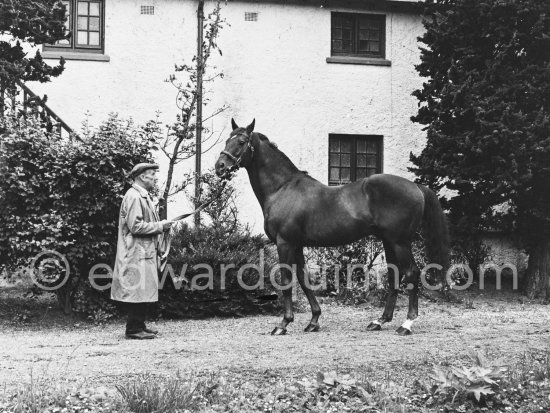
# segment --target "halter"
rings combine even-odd
[[[248,136],[247,145],[241,152],[238,158],[226,151],[221,151],[221,154],[223,154],[229,157],[234,163],[227,171],[232,172],[238,170],[241,166],[241,164],[242,160],[248,149],[250,149],[252,158],[254,155],[254,148],[251,143],[251,136]],[[242,135],[238,134],[240,135],[236,135],[229,139],[234,139]]]

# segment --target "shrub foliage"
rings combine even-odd
[[[64,287],[56,291],[64,306],[68,310],[82,280],[86,280],[91,267],[101,262],[112,266],[116,252],[118,218],[121,199],[129,185],[125,177],[135,163],[151,160],[151,153],[155,146],[154,127],[137,128],[130,122],[124,121],[112,114],[97,130],[86,129],[82,140],[67,140],[45,132],[34,118],[23,119],[7,116],[0,121],[0,172],[4,178],[0,181],[0,262],[9,267],[27,265],[32,258],[45,250],[56,251],[66,258],[70,267],[70,280]],[[77,308],[85,311],[85,300],[81,300],[83,308]]]

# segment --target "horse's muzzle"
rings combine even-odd
[[[227,174],[228,170],[228,166],[227,165],[223,160],[219,159],[218,160],[215,164],[215,172],[217,176],[221,178],[222,177]]]

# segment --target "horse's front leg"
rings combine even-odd
[[[297,265],[297,279],[309,302],[312,313],[312,317],[310,322],[304,329],[305,332],[317,332],[320,328],[318,320],[321,314],[321,310],[314,291],[309,279],[305,280],[308,274],[305,269],[305,263],[302,246],[296,250]]]
[[[294,275],[297,267],[296,262],[295,249],[283,241],[277,240],[277,246],[280,265],[281,283],[280,288],[282,289],[285,309],[283,319],[279,325],[272,330],[271,335],[282,335],[286,334],[288,324],[294,320],[294,317],[292,301],[292,292]]]

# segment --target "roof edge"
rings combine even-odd
[[[386,11],[395,12],[412,13],[419,14],[422,12],[424,1],[394,0],[265,0],[261,1],[255,0],[235,0],[248,3],[270,3],[284,5],[291,4],[314,7],[334,9],[350,8],[352,9]]]

